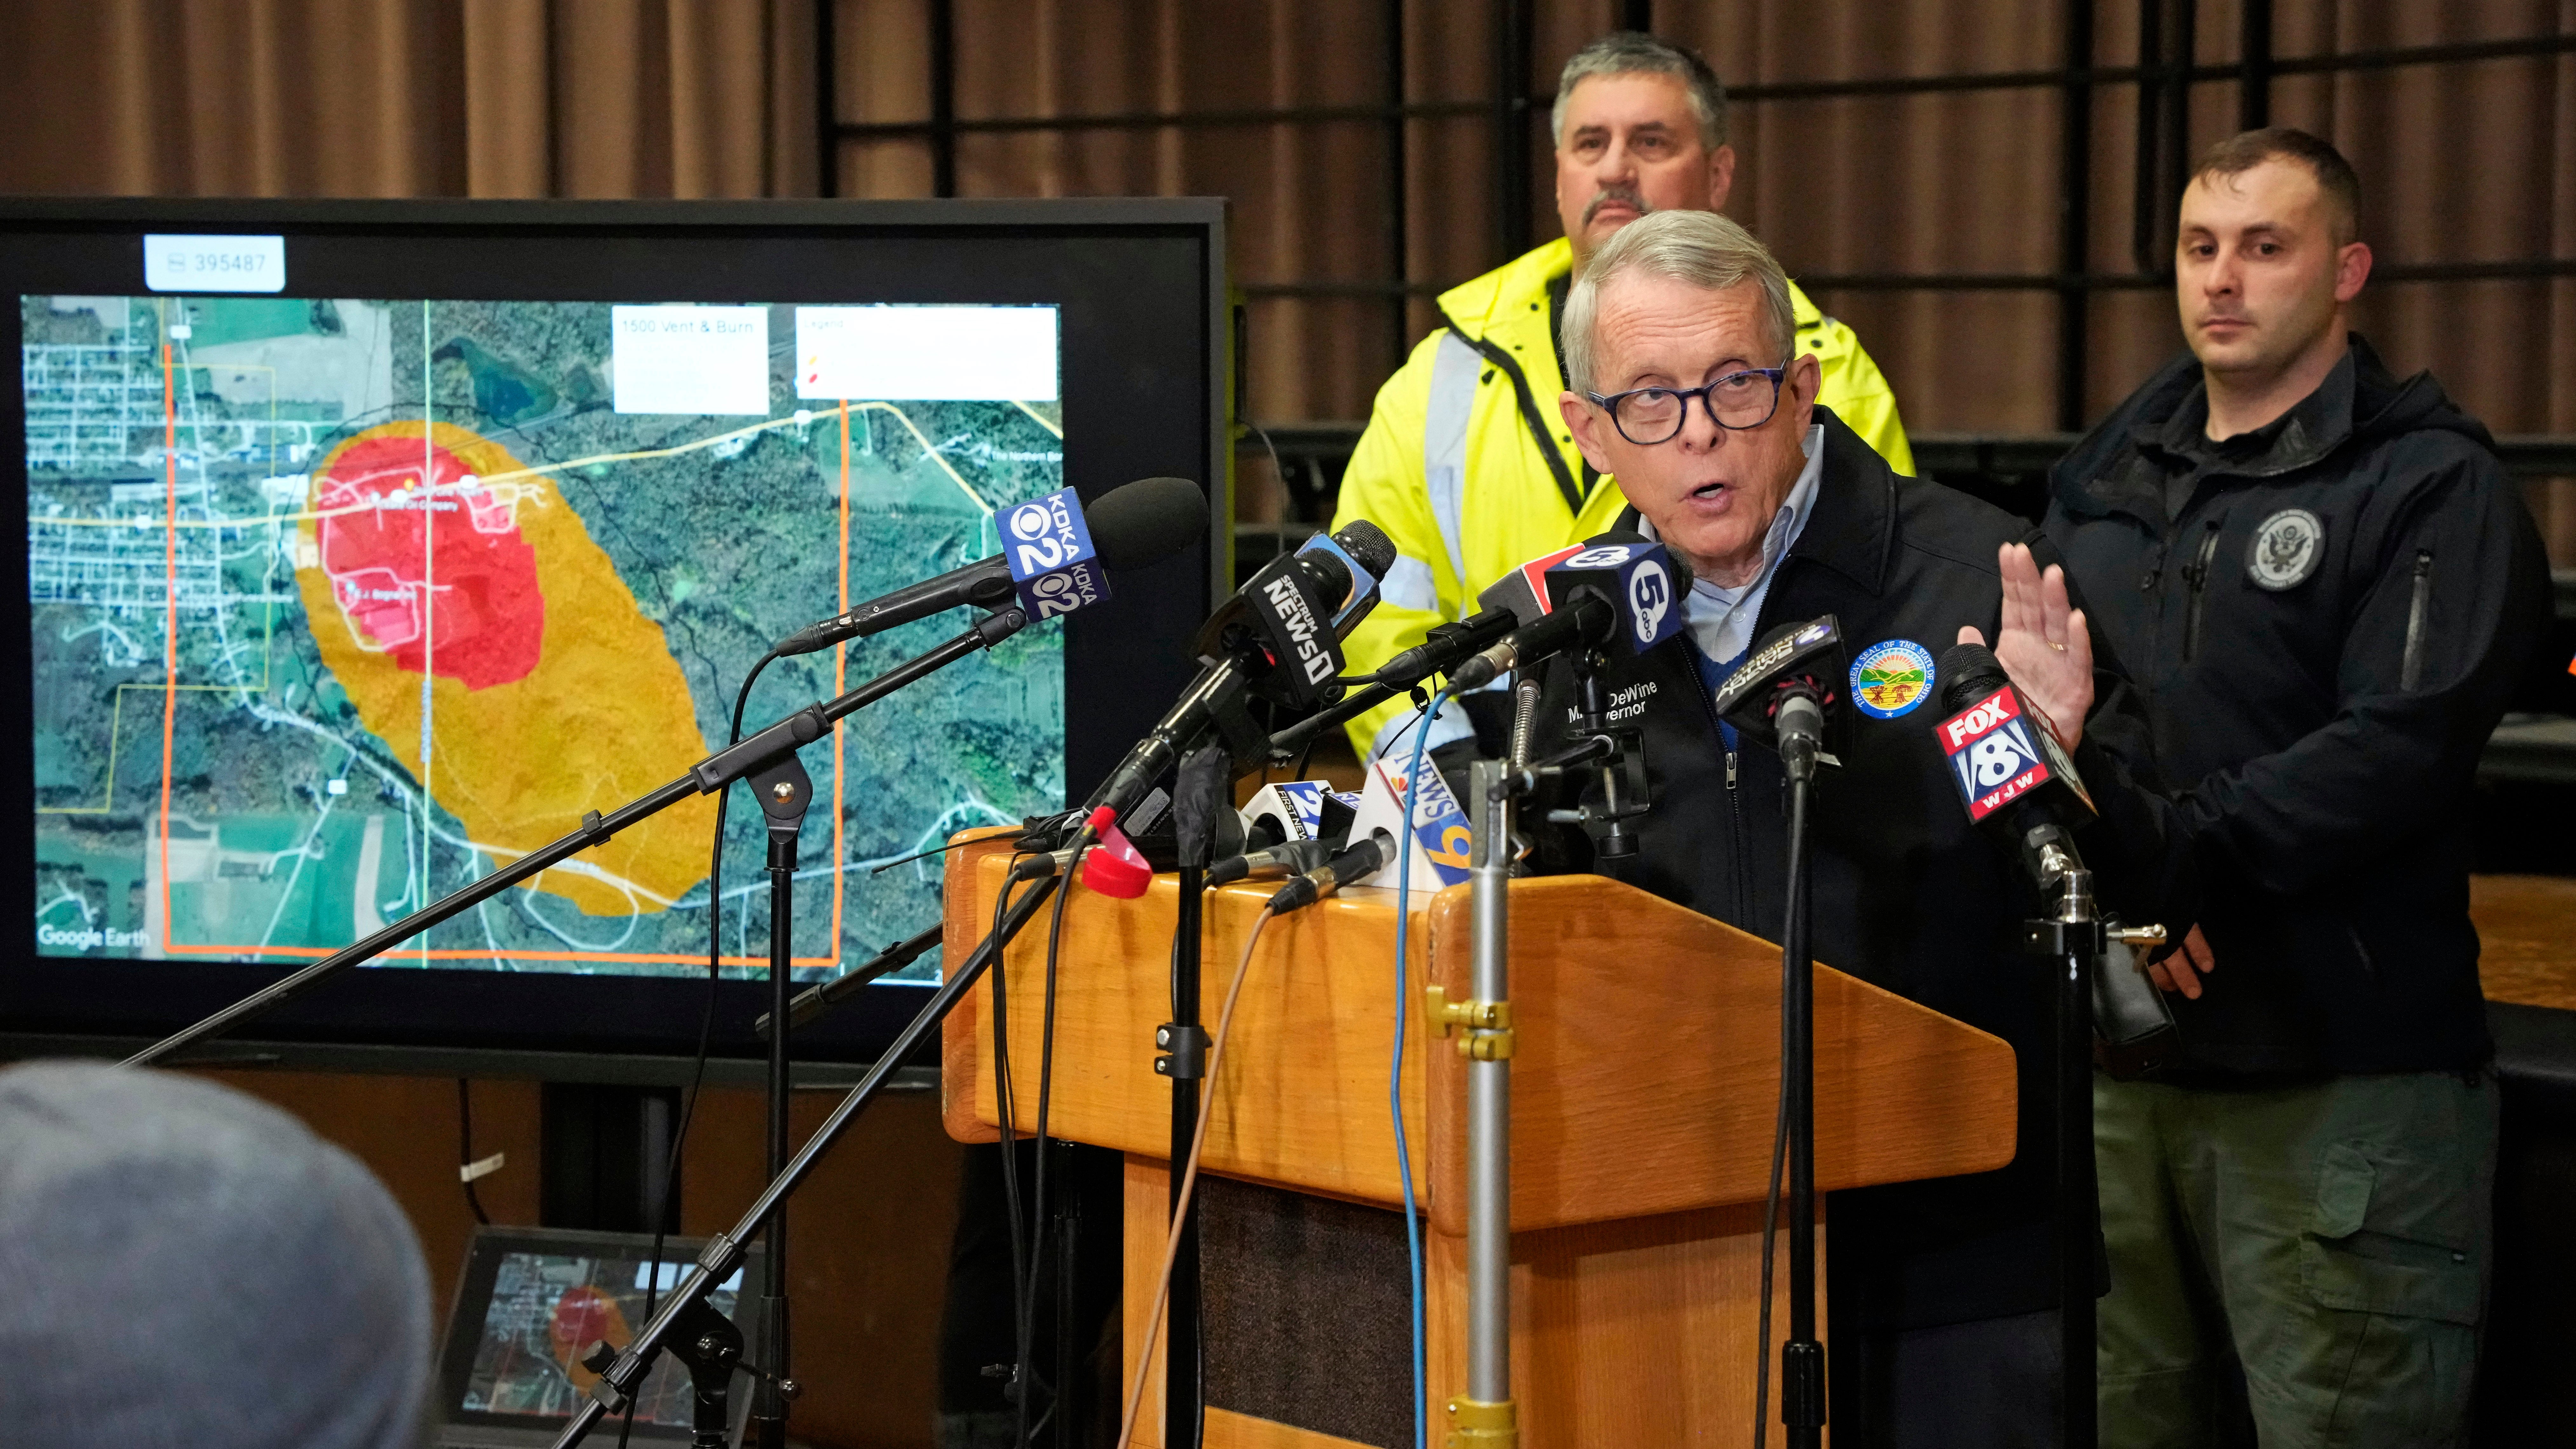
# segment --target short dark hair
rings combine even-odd
[[[2294,162],[2310,170],[2334,212],[2335,238],[2338,245],[2358,239],[2361,196],[2359,178],[2345,157],[2329,142],[2306,131],[2290,127],[2271,127],[2243,132],[2216,143],[2202,157],[2191,179],[2237,176],[2265,162],[2276,159]]]

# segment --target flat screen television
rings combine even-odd
[[[862,711],[803,754],[816,786],[797,872],[794,956],[800,983],[828,979],[938,920],[938,859],[880,868],[968,827],[1057,810],[1096,782],[1187,682],[1189,636],[1226,580],[1227,337],[1221,203],[1191,200],[970,203],[72,202],[0,201],[0,283],[22,373],[0,399],[0,442],[27,546],[7,557],[6,658],[24,741],[0,770],[26,945],[0,958],[0,1017],[14,1036],[160,1037],[673,778],[725,740],[736,689],[768,643],[857,601],[999,551],[994,511],[1068,486],[1084,499],[1155,474],[1212,482],[1207,545],[1113,581],[1107,602],[1025,633]],[[697,797],[236,1031],[247,1039],[578,1053],[683,1053],[693,1046],[704,994],[712,797]],[[738,797],[728,820],[716,1050],[754,1055],[769,930],[762,816]],[[769,667],[750,699],[749,728],[861,682],[964,628],[964,610]],[[936,979],[936,955],[798,1034],[799,1059],[868,1060]]]

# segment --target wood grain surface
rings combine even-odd
[[[973,885],[978,862],[997,855],[1007,861],[1015,831],[1008,826],[962,831],[950,837],[951,848],[944,858],[942,963],[945,971],[963,959],[990,929],[992,896],[978,896]],[[969,993],[959,999],[943,1023],[940,1084],[943,1124],[951,1137],[961,1143],[998,1142],[998,1124],[977,1119],[972,1093],[965,1088],[977,1076],[974,1025],[980,1006],[979,993]]]
[[[1750,1443],[1757,1364],[1770,1376],[1771,1442],[1780,1442],[1777,1345],[1788,1335],[1787,1213],[1776,1237],[1772,1348],[1760,1350],[1761,1209],[1757,1204],[1514,1234],[1511,1278],[1511,1382],[1523,1444],[1565,1449],[1630,1449],[1634,1446]],[[1426,1240],[1432,1432],[1437,1443],[1449,1425],[1442,1406],[1465,1388],[1465,1239],[1435,1233]],[[1817,1208],[1819,1285],[1827,1248],[1821,1202]],[[1819,1292],[1819,1337],[1827,1328]]]
[[[1391,1045],[1393,892],[1357,889],[1271,923],[1257,945],[1218,1078],[1204,1159],[1211,1171],[1383,1206],[1402,1200],[1385,1084]],[[1169,1155],[1171,1087],[1153,1068],[1155,1027],[1169,1019],[1169,952],[1177,904],[1176,877],[1163,874],[1140,900],[1118,901],[1077,889],[1068,905],[1059,960],[1049,1133],[1059,1137],[1157,1157]],[[1041,918],[1016,940],[1004,963],[1016,1125],[1035,1131],[1044,1004],[1047,923]],[[1202,1019],[1212,1035],[1245,942],[1275,884],[1209,891],[1203,913]],[[970,1099],[975,1122],[991,1127],[1002,1121],[992,1073],[992,983],[989,977],[974,991],[975,1014],[952,1013],[942,1040],[952,1104]],[[950,890],[980,938],[1008,863],[990,854],[955,869],[972,871],[971,891]],[[1419,1012],[1410,1024],[1412,1061],[1403,1097],[1414,1172],[1424,1170]],[[1417,976],[1428,950],[1412,947]]]
[[[2491,1001],[2576,1011],[2576,880],[2539,876],[2484,875],[2471,877],[2471,912],[2482,941],[2480,976],[2485,995]]]
[[[1641,891],[1593,876],[1520,881],[1513,887],[1514,1227],[1522,1231],[1723,1206],[1753,1199],[1766,1177],[1778,1074],[1778,948]],[[1206,1157],[1208,1170],[1385,1206],[1401,1202],[1384,1092],[1392,1002],[1393,892],[1357,889],[1271,923],[1258,943],[1218,1081]],[[1817,969],[1818,1183],[1821,1190],[1992,1169],[2011,1159],[2016,1108],[2012,1053],[2002,1041],[1825,967]],[[1148,1157],[1169,1153],[1169,1084],[1152,1072],[1153,1028],[1168,1017],[1168,950],[1178,886],[1168,875],[1132,903],[1078,891],[1069,903],[1058,975],[1050,1132]],[[1463,1233],[1464,1061],[1445,1040],[1429,1051],[1420,1006],[1409,1014],[1405,1114],[1419,1193],[1439,1231]],[[1034,924],[1008,952],[1006,972],[1017,1127],[1035,1131],[1047,932]],[[952,1120],[970,1100],[975,1123],[997,1125],[989,978],[950,1020],[943,1042]],[[1470,949],[1468,893],[1458,886],[1416,907],[1412,975],[1465,995]],[[1209,893],[1204,916],[1202,1016],[1212,1027],[1266,889],[1240,885]],[[981,934],[1007,861],[993,852],[956,864],[951,923]]]
[[[1777,1349],[1788,1322],[1786,1233],[1775,1241],[1773,1348],[1759,1351],[1760,1209],[1750,1205],[1515,1234],[1513,1253],[1513,1383],[1524,1443],[1587,1449],[1749,1440],[1757,1364],[1768,1366],[1777,1413]],[[1165,1245],[1169,1178],[1163,1161],[1130,1155],[1126,1160],[1123,1396],[1136,1371]],[[1446,1438],[1445,1402],[1464,1388],[1465,1240],[1434,1233],[1426,1238],[1427,1341],[1433,1442]],[[1206,1420],[1208,1449],[1333,1449],[1347,1440],[1211,1407]],[[1156,1335],[1136,1443],[1160,1446],[1163,1334]],[[1819,1263],[1826,1246],[1819,1207]]]
[[[1516,882],[1511,889],[1511,994],[1517,1033],[1511,1073],[1513,1227],[1524,1231],[1746,1203],[1762,1194],[1768,1172],[1779,1076],[1779,947],[1629,886],[1579,875]],[[1822,965],[1815,972],[1817,1186],[1820,1191],[1994,1169],[2009,1162],[2015,1148],[2016,1090],[2013,1053],[2006,1042]],[[1466,1061],[1453,1050],[1434,1052],[1429,1101],[1432,1222],[1441,1233],[1464,1233]],[[1471,977],[1471,913],[1464,889],[1445,892],[1431,909],[1432,978],[1463,999]]]

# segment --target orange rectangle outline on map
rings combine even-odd
[[[161,895],[164,955],[252,957],[326,958],[345,948],[258,946],[182,943],[169,939],[172,922],[169,861],[171,785],[176,705],[176,469],[174,352],[167,339],[163,344],[165,451],[165,695],[160,792]],[[425,948],[400,952],[413,960],[508,960],[693,965],[704,962],[704,956],[605,951]],[[832,936],[837,951],[831,956],[790,957],[791,967],[838,967],[844,905],[843,735],[833,730],[833,847]],[[841,613],[849,609],[850,447],[848,402],[839,405],[841,440],[839,520],[840,545],[839,594]],[[845,692],[846,645],[834,649],[834,691]],[[768,957],[719,957],[722,966],[768,966]]]

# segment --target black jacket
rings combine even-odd
[[[2467,799],[2478,755],[2545,635],[2551,604],[2545,555],[2533,524],[2479,424],[2454,407],[2428,373],[2397,382],[2360,337],[2318,392],[2260,432],[2213,446],[2200,437],[2207,407],[2198,364],[2187,354],[2156,375],[2056,468],[2046,528],[2149,702],[2157,762],[2182,801],[2208,891],[2201,922],[2219,968],[2198,1002],[2172,997],[2185,1052],[2168,1070],[2187,1080],[2474,1068],[2490,1055],[2467,900],[2471,845]]]
[[[1863,717],[1845,701],[1850,731],[1834,742],[1841,764],[1819,770],[1813,826],[1811,937],[1816,959],[2001,1037],[2015,1049],[2021,1085],[2017,1158],[1998,1171],[1831,1195],[1833,1322],[1861,1327],[1913,1327],[2035,1310],[2055,1303],[2049,1243],[2053,1176],[2049,971],[2019,950],[2018,929],[2039,903],[2018,862],[1970,825],[1933,732],[1943,715],[1935,677],[1916,706],[1893,718]],[[1855,654],[1885,640],[1912,640],[1936,660],[1967,624],[1994,638],[2001,604],[1996,552],[2005,541],[2044,543],[2025,521],[1941,485],[1903,477],[1822,407],[1826,456],[1808,522],[1773,575],[1754,634],[1832,612]],[[1640,823],[1640,853],[1620,879],[1768,939],[1780,940],[1785,920],[1785,779],[1778,757],[1760,748],[1725,749],[1686,633],[1640,656],[1613,655],[1606,681],[1621,705],[1617,725],[1641,731],[1651,808]],[[2132,786],[2112,749],[2123,736],[2142,753],[2145,722],[2118,676],[2106,667],[2076,765],[2105,811],[2105,824],[2077,837],[2106,899],[2132,921],[2160,919],[2166,898],[2189,888],[2162,798]],[[1571,681],[1560,663],[1540,720],[1564,727]]]

